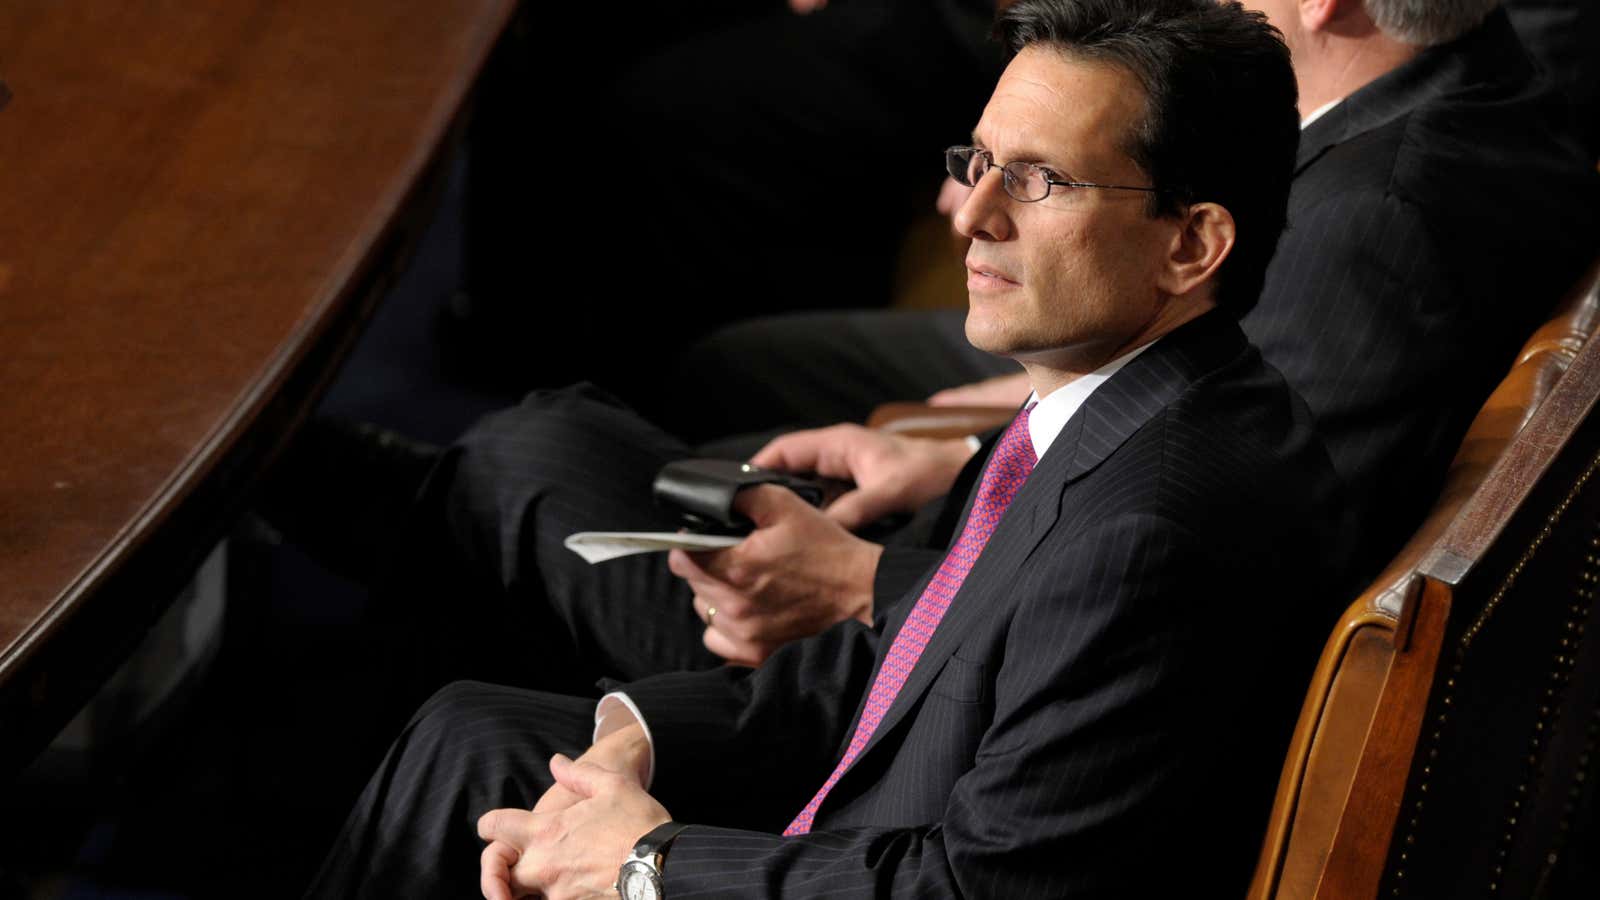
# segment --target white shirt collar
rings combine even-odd
[[[1345,98],[1338,98],[1321,106],[1306,116],[1301,121],[1300,126],[1303,131],[1320,118],[1337,106]]]
[[[1042,458],[1064,426],[1095,390],[1127,363],[1157,342],[1151,341],[1107,363],[1095,371],[1079,377],[1059,388],[1043,399],[1039,398],[1036,392],[1030,395],[1028,402],[1035,404],[1028,421],[1030,435],[1037,459]]]

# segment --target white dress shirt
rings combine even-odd
[[[1029,430],[1036,457],[1041,460],[1065,425],[1094,391],[1127,363],[1153,345],[1152,341],[1122,355],[1090,373],[1076,378],[1041,399],[1035,391],[1027,402],[1036,404],[1029,416]]]

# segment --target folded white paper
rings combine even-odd
[[[570,535],[565,540],[565,546],[592,564],[633,554],[664,551],[672,549],[701,550],[721,549],[733,546],[743,539],[737,536],[663,532],[583,532]]]

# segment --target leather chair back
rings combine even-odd
[[[1575,828],[1591,827],[1600,720],[1600,636],[1584,639],[1593,628],[1600,577],[1600,419],[1590,412],[1600,394],[1600,343],[1590,340],[1600,322],[1600,265],[1598,261],[1525,346],[1513,368],[1479,412],[1450,468],[1441,498],[1421,527],[1374,584],[1348,608],[1325,645],[1287,755],[1250,898],[1535,896],[1570,875],[1568,841]]]

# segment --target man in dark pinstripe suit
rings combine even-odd
[[[1296,39],[1305,131],[1290,195],[1290,225],[1267,274],[1261,302],[1241,319],[1246,332],[1307,400],[1362,521],[1363,552],[1350,571],[1352,585],[1370,577],[1420,519],[1469,420],[1549,303],[1581,270],[1600,238],[1600,178],[1564,129],[1565,106],[1535,70],[1491,0],[1439,5],[1346,0],[1317,6],[1308,20],[1295,4],[1260,3]],[[786,639],[900,595],[941,552],[896,541],[881,549],[838,530],[807,530],[809,560],[789,542],[763,559],[741,550],[719,561],[674,556],[672,568],[692,581],[686,588],[657,556],[587,567],[560,545],[572,530],[670,528],[673,521],[645,502],[652,473],[666,460],[693,452],[682,443],[582,391],[539,395],[475,428],[440,469],[449,539],[468,558],[464,576],[488,580],[481,590],[545,617],[531,630],[550,637],[537,657],[551,662],[530,683],[581,691],[599,674],[633,678],[664,669],[717,664],[701,637],[724,657],[755,662]],[[903,375],[929,376],[961,354],[997,360],[958,341],[965,317],[958,313],[953,327],[858,334],[836,322],[825,323],[826,343],[800,339],[792,355],[768,344],[805,331],[803,323],[785,321],[718,383],[768,416],[786,417],[782,400],[796,383],[835,394],[829,380],[865,384],[873,401],[885,383],[862,375],[860,357]],[[1370,8],[1393,30],[1398,10],[1426,16],[1422,30],[1396,38],[1374,23]],[[762,607],[797,613],[781,628],[737,613]],[[641,637],[614,624],[648,613],[659,625]],[[724,628],[706,630],[689,609],[691,587],[702,619],[714,607]],[[786,368],[762,389],[759,361]],[[854,529],[866,519],[834,508],[829,515]],[[842,356],[806,357],[843,344]],[[703,404],[706,392],[685,390]]]
[[[1003,17],[1012,60],[974,133],[974,146],[949,151],[952,172],[977,186],[956,219],[969,238],[970,339],[1025,365],[1036,395],[987,463],[948,559],[916,585],[879,631],[855,620],[783,649],[760,668],[663,675],[622,686],[599,703],[465,683],[440,692],[408,727],[360,801],[312,896],[451,896],[468,893],[476,873],[486,897],[607,895],[634,843],[629,896],[1088,896],[1228,893],[1242,886],[1307,664],[1335,608],[1327,602],[1328,568],[1339,564],[1337,479],[1299,401],[1245,340],[1233,318],[1253,304],[1282,219],[1298,131],[1287,50],[1259,17],[1205,0],[1022,0]],[[775,488],[759,488],[748,503],[796,503]],[[669,828],[667,808],[700,825]]]
[[[1368,530],[1362,570],[1372,576],[1420,521],[1469,422],[1528,334],[1594,256],[1600,235],[1600,186],[1592,150],[1578,144],[1560,90],[1540,73],[1494,0],[1334,0],[1312,4],[1273,0],[1251,0],[1290,36],[1306,125],[1290,202],[1290,222],[1257,307],[1241,321],[1246,333],[1307,401]],[[817,318],[759,320],[737,327],[690,355],[683,397],[697,396],[711,384],[731,383],[726,426],[751,430],[775,424],[859,420],[878,402],[922,397],[979,373],[1014,372],[1014,367],[960,344],[960,312],[843,313]],[[1596,17],[1576,10],[1594,3],[1529,1],[1526,6],[1564,7],[1557,28]],[[801,379],[783,367],[799,360],[809,367]],[[1015,378],[1006,403],[1027,392]]]

